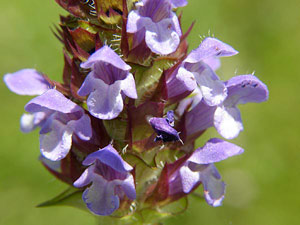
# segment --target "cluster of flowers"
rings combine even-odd
[[[175,13],[176,9],[187,4],[186,0],[152,0],[128,1],[122,0],[106,1],[106,5],[100,1],[55,0],[63,7],[70,12],[70,16],[62,17],[57,36],[64,45],[64,58],[63,83],[53,81],[43,74],[33,69],[25,69],[4,76],[4,81],[10,90],[20,95],[38,95],[25,105],[26,114],[21,117],[21,131],[29,132],[40,126],[40,142],[41,160],[44,166],[59,179],[82,190],[82,198],[89,210],[98,215],[108,215],[121,211],[126,215],[149,207],[155,209],[185,197],[202,183],[206,202],[213,206],[219,206],[224,198],[225,186],[214,164],[229,157],[242,153],[243,149],[236,145],[217,138],[210,139],[203,147],[195,149],[195,141],[208,127],[215,127],[219,134],[226,139],[236,138],[243,127],[238,104],[267,101],[268,95],[267,87],[255,75],[244,75],[236,76],[225,82],[219,79],[215,72],[220,66],[220,57],[232,56],[239,53],[228,45],[215,38],[205,38],[197,48],[187,53],[188,45],[186,39],[192,27],[183,35],[179,18]]]

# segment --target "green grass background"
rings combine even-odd
[[[269,86],[270,96],[269,101],[261,104],[248,104],[240,107],[245,129],[233,142],[242,146],[246,150],[243,155],[218,163],[217,166],[227,184],[227,193],[222,207],[214,208],[197,199],[190,198],[190,208],[182,215],[169,219],[166,224],[235,225],[297,225],[300,220],[300,165],[299,123],[300,109],[300,2],[296,0],[283,1],[275,0],[254,0],[250,1],[232,0],[189,0],[189,5],[183,9],[183,27],[185,31],[189,24],[195,20],[196,24],[189,38],[190,49],[197,47],[200,42],[199,35],[212,35],[231,45],[241,53],[236,56],[222,60],[222,68],[217,72],[224,80],[236,74],[254,73]],[[77,209],[65,207],[35,208],[37,204],[61,192],[66,186],[52,177],[38,162],[39,148],[37,131],[25,135],[19,131],[19,119],[23,111],[23,106],[30,98],[16,95],[8,91],[3,82],[0,82],[1,106],[0,127],[0,225],[10,225],[95,224],[95,219],[88,214]],[[62,46],[51,33],[50,27],[58,22],[59,14],[64,13],[53,0],[12,0],[0,2],[0,75],[24,68],[35,68],[46,73],[52,78],[60,79],[62,71]],[[203,143],[210,137],[219,135],[212,129],[199,141],[199,145]]]

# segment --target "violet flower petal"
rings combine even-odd
[[[90,113],[97,118],[102,119],[108,120],[116,118],[120,113],[123,109],[123,101],[121,93],[121,83],[122,82],[118,81],[111,85],[105,84],[102,80],[98,79],[93,80],[97,86],[97,89],[90,93],[90,94],[87,100],[87,105]]]
[[[63,124],[59,121],[53,119],[51,123],[51,131],[46,133],[40,133],[40,149],[43,156],[53,161],[57,161],[63,159],[68,153],[71,147],[72,143],[72,130],[69,129]]]
[[[226,141],[220,139],[214,138],[208,141],[203,147],[196,149],[188,160],[191,163],[200,165],[205,164],[209,164],[221,161],[226,159],[235,155],[241,154],[243,153],[243,149],[236,145]],[[197,170],[193,166],[193,170]]]
[[[257,103],[268,100],[268,90],[265,84],[261,82],[258,78],[252,75],[241,75],[231,78],[226,84],[228,91],[228,96],[223,103],[223,104],[217,107],[214,116],[214,124],[219,133],[224,137],[228,139],[234,138],[238,136],[239,132],[243,130],[243,126],[241,118],[240,112],[236,106],[239,104],[244,104],[250,102],[255,102]]]
[[[216,168],[213,164],[210,164],[210,165],[200,172],[200,179],[203,185],[204,191],[204,196],[206,200],[207,203],[212,206],[216,207],[221,205],[224,198],[225,190],[225,184],[221,179],[221,177]]]
[[[217,105],[221,103],[226,99],[227,95],[227,89],[225,85],[218,77],[211,68],[203,63],[200,67],[201,67],[201,71],[200,73],[196,72],[193,72],[194,75],[197,82],[202,93],[203,98],[205,101],[209,106],[213,106]]]
[[[81,86],[77,92],[78,95],[80,96],[84,96],[88,95],[96,89],[97,85],[97,78],[95,76],[95,72],[93,71],[91,71],[85,79]]]
[[[253,102],[257,103],[265,101],[268,99],[268,91],[267,86],[256,77],[253,75],[239,75],[241,76],[236,76],[232,78],[226,82],[226,85],[228,89],[228,97],[224,103],[225,106],[234,106],[238,104],[244,104],[249,102]]]
[[[134,183],[134,179],[132,175],[130,174],[125,180],[123,180],[122,184],[121,182],[122,189],[126,195],[129,199],[134,200],[136,197],[136,192]]]
[[[111,64],[115,67],[122,70],[128,71],[132,68],[124,62],[111,48],[106,45],[104,45],[104,46],[95,52],[90,56],[86,62],[81,63],[81,67],[86,69],[91,68],[97,63],[100,61],[103,62],[110,64]]]
[[[121,81],[121,89],[124,94],[130,98],[135,99],[137,99],[138,96],[137,95],[136,87],[134,78],[132,74],[130,72],[125,79]]]
[[[94,173],[95,165],[92,165],[88,167],[82,174],[73,184],[75,187],[80,188],[81,188],[91,183],[92,182],[94,177]]]
[[[190,136],[196,133],[204,130],[214,125],[213,123],[214,121],[214,114],[216,107],[212,107],[207,105],[203,100],[199,104],[194,107],[191,111],[187,112],[186,116],[185,117],[185,126],[187,134],[187,136]]]
[[[195,185],[199,183],[200,178],[200,174],[197,170],[196,172],[191,170],[187,167],[189,166],[182,166],[179,171],[179,172],[181,179],[182,185],[182,189],[184,193],[189,193],[195,186]]]
[[[239,109],[235,107],[227,107],[221,106],[216,108],[216,110],[214,114],[214,125],[219,133],[225,138],[228,139],[232,139],[238,136],[239,132],[243,130],[243,126]]]
[[[117,117],[123,109],[123,94],[131,98],[137,98],[137,95],[135,83],[133,76],[129,71],[132,68],[124,62],[114,51],[107,46],[104,46],[91,55],[87,61],[81,64],[81,68],[91,68],[91,72],[87,76],[77,93],[81,96],[89,95],[87,99],[87,105],[90,113],[96,118],[109,120]]]
[[[149,26],[146,28],[145,39],[147,45],[151,50],[153,52],[157,54],[164,55],[170,54],[176,50],[180,42],[180,37],[173,26],[172,20],[167,18],[162,20],[157,23],[153,23]]]
[[[82,108],[70,100],[68,99],[62,94],[58,91],[54,89],[50,89],[41,95],[36,97],[30,101],[26,104],[25,109],[26,111],[31,113],[50,110],[56,111],[64,113],[71,113],[79,111],[83,111]]]
[[[219,58],[217,57],[209,57],[211,58],[206,58],[202,60],[205,64],[206,64],[214,71],[215,71],[220,68],[221,64],[221,62]]]
[[[202,60],[212,57],[221,57],[232,56],[238,53],[237,51],[230,46],[226,44],[215,38],[212,38],[208,37],[203,40],[197,49],[192,50],[190,54],[188,56],[184,61],[185,62],[192,63],[196,63],[201,61]]]
[[[133,169],[129,164],[125,162],[115,149],[110,145],[107,146],[87,156],[85,160],[83,161],[83,165],[87,166],[92,164],[97,160],[113,168],[113,169],[118,171],[124,173],[131,171]]]
[[[118,196],[114,194],[115,185],[116,185],[114,181],[110,182],[104,179],[100,176],[96,174],[95,173],[92,185],[89,187],[84,191],[82,196],[83,200],[86,204],[90,211],[91,211],[97,215],[109,215],[117,209],[119,208],[119,203],[120,201]]]
[[[42,94],[50,88],[51,88],[51,85],[47,82],[43,76],[38,73],[35,69],[23,69],[21,70],[11,74],[6,74],[3,79],[8,88],[13,92],[20,95],[40,95]]]
[[[92,136],[92,130],[91,126],[88,125],[91,124],[91,121],[88,115],[84,114],[80,119],[76,120],[72,120],[67,123],[67,126],[75,132],[81,140],[89,140]]]
[[[150,18],[145,17],[141,17],[138,12],[137,10],[134,10],[129,13],[127,23],[127,32],[130,33],[135,33],[142,29],[142,28],[146,27],[151,26],[150,24],[152,23]]]
[[[173,98],[182,94],[191,92],[197,87],[197,83],[193,74],[193,73],[187,70],[183,67],[179,67],[178,71],[177,71],[176,75],[172,76],[172,78],[167,81],[167,87],[168,97],[169,99]]]
[[[136,33],[144,28],[145,30],[145,42],[152,52],[163,55],[170,54],[176,50],[180,42],[181,30],[178,19],[176,15],[172,10],[172,3],[168,0],[144,0],[136,4],[137,9],[130,12],[128,16],[127,28],[127,32],[132,33]],[[138,36],[143,36],[140,32]]]
[[[170,0],[173,8],[183,7],[187,5],[187,1],[185,0]]]
[[[33,131],[36,127],[41,125],[46,118],[47,116],[47,114],[43,112],[38,112],[36,113],[31,114],[25,113],[23,114],[20,119],[20,127],[22,132],[27,133]]]

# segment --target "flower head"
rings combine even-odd
[[[179,160],[170,165],[167,166],[170,172],[168,175],[169,179],[169,196],[185,195],[189,193],[197,187],[201,182],[204,189],[204,195],[207,203],[213,206],[219,206],[224,198],[225,188],[225,184],[221,181],[221,177],[213,163],[215,163],[226,159],[229,157],[242,153],[243,149],[235,145],[219,139],[214,138],[210,140],[201,148],[196,149],[185,161]],[[173,167],[178,167],[175,170],[169,169]],[[180,166],[176,165],[179,161]]]
[[[253,75],[241,75],[232,78],[224,83],[228,91],[228,95],[226,99],[220,104],[216,106],[209,106],[202,101],[194,107],[186,114],[186,125],[188,136],[198,132],[206,129],[211,126],[215,126],[218,132],[225,138],[230,139],[234,138],[238,136],[239,132],[243,130],[243,127],[239,109],[237,107],[238,104],[243,104],[251,102],[255,102],[257,103],[265,101],[268,99],[268,90],[265,84]],[[179,111],[183,111],[184,105],[180,105],[180,107]]]
[[[55,1],[72,14],[62,18],[56,36],[64,45],[64,64],[62,82],[54,81],[33,69],[26,69],[4,76],[4,81],[10,90],[21,95],[38,95],[25,105],[26,112],[21,118],[21,130],[26,133],[40,127],[40,160],[47,170],[57,178],[78,189],[69,188],[65,193],[42,205],[66,203],[81,207],[84,203],[91,213],[102,216],[123,217],[127,224],[146,224],[160,223],[161,216],[174,215],[173,207],[164,207],[169,203],[185,197],[202,184],[205,198],[208,204],[214,206],[221,205],[225,191],[225,185],[214,163],[242,153],[243,149],[235,145],[219,139],[212,138],[201,148],[196,147],[196,139],[208,128],[214,126],[221,135],[228,139],[236,137],[243,128],[238,105],[250,102],[260,102],[268,99],[268,88],[253,75],[235,76],[224,83],[215,72],[220,66],[220,58],[237,54],[235,49],[215,38],[205,38],[197,48],[188,53],[188,39],[193,23],[183,35],[179,19],[176,14],[176,8],[186,6],[187,0],[57,0]]]
[[[89,140],[92,135],[92,130],[89,116],[85,114],[83,109],[54,89],[50,89],[41,95],[31,100],[25,107],[26,111],[35,115],[35,117],[41,113],[43,113],[43,123],[41,124],[40,137],[40,149],[43,156],[54,161],[60,160],[66,156],[71,148],[73,134],[83,140]]]
[[[107,46],[104,46],[91,55],[87,61],[81,64],[81,67],[87,69],[91,69],[91,71],[87,76],[77,93],[81,96],[85,96],[88,95],[87,104],[90,113],[94,116],[100,119],[104,119],[108,120],[117,117],[123,109],[123,96],[127,96],[131,98],[137,98],[134,77],[129,71],[132,68],[124,62],[114,51]]]
[[[98,215],[109,215],[119,208],[120,202],[126,196],[133,201],[136,197],[135,185],[133,177],[130,172],[134,169],[123,160],[115,149],[110,145],[106,146],[106,147],[87,156],[83,163],[84,166],[89,166],[79,178],[74,183],[74,187],[83,187],[91,183],[93,184],[84,190],[82,197],[88,208],[94,213]]]
[[[202,42],[197,49],[193,50],[182,63],[178,69],[173,74],[168,81],[168,94],[169,98],[173,98],[180,95],[185,92],[189,93],[194,90],[198,86],[203,98],[206,104],[212,106],[220,104],[226,98],[227,94],[227,90],[225,85],[219,78],[214,71],[219,65],[218,57],[231,56],[237,54],[237,51],[228,45],[214,38],[205,38]]]
[[[128,16],[127,32],[136,34],[140,36],[139,40],[145,39],[146,44],[151,50],[153,52],[157,54],[166,55],[175,52],[180,42],[180,36],[182,35],[178,19],[176,15],[171,9],[175,6],[184,6],[184,1],[156,0],[143,0],[136,4],[137,9],[130,12]]]
[[[4,80],[7,86],[14,92],[21,95],[40,95],[32,100],[25,105],[25,110],[30,114],[23,114],[20,121],[22,132],[29,132],[33,130],[37,127],[41,127],[40,136],[40,149],[43,156],[48,159],[56,161],[60,160],[66,156],[71,148],[73,134],[74,134],[83,140],[89,140],[92,135],[92,130],[89,117],[85,114],[83,109],[68,99],[58,91],[52,88],[48,81],[34,69],[24,69],[15,73],[5,75]]]

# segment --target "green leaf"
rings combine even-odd
[[[38,205],[36,206],[39,207],[59,206],[72,206],[80,209],[87,210],[87,209],[82,199],[82,190],[77,189],[72,187],[70,187],[57,196],[53,198]]]

